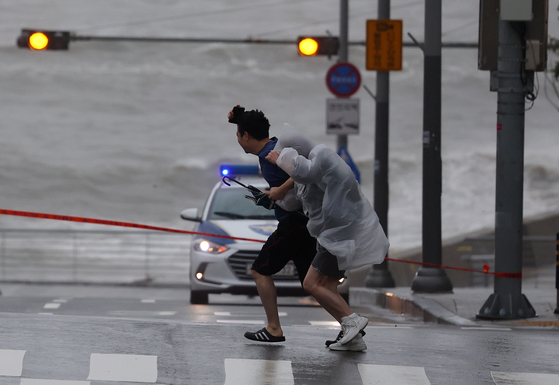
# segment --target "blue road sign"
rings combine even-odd
[[[358,69],[350,63],[342,62],[343,63],[338,63],[331,67],[326,76],[326,83],[329,90],[335,95],[339,97],[349,97],[359,90],[361,82],[361,77]]]

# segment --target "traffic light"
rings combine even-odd
[[[64,31],[52,31],[42,30],[22,29],[20,35],[17,40],[17,46],[21,48],[28,48],[34,50],[68,50],[70,39],[70,32]]]
[[[331,36],[300,36],[298,39],[298,45],[299,55],[304,56],[329,55],[327,56],[337,55],[339,47],[339,38]]]

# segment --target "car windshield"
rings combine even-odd
[[[230,187],[232,188],[221,188],[216,191],[212,201],[209,214],[208,219],[218,220],[229,219],[275,219],[274,210],[268,210],[261,206],[258,206],[253,203],[254,202],[244,197],[252,194],[243,188]]]

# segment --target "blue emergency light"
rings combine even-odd
[[[256,164],[222,164],[220,167],[220,171],[222,176],[248,175],[259,175],[260,171],[259,170],[259,166]]]

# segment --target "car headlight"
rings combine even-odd
[[[200,239],[195,241],[194,245],[194,249],[198,251],[214,254],[220,254],[228,250],[227,246],[220,245],[214,242],[203,239]]]

